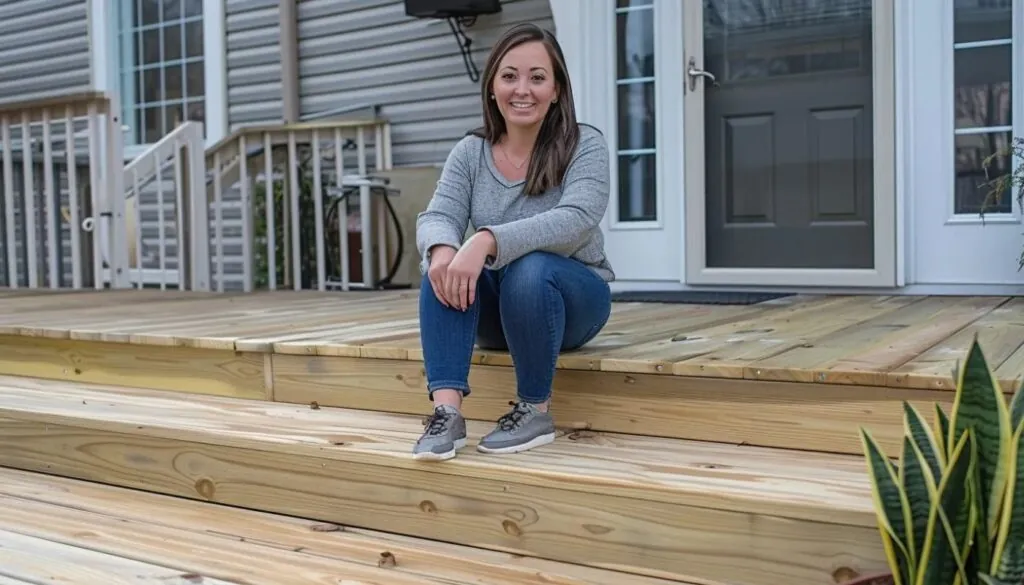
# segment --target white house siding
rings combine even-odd
[[[280,122],[282,115],[282,74],[280,65],[278,0],[226,0],[226,33],[228,105],[228,116],[229,130],[243,124]]]
[[[87,0],[1,0],[0,5],[0,103],[29,100],[45,96],[87,90],[91,87],[88,6]]]
[[[470,80],[457,40],[446,21],[408,17],[405,13],[404,2],[397,0],[306,0],[298,4],[298,25],[301,116],[308,116],[342,107],[379,106],[381,115],[393,122],[392,137],[394,166],[441,164],[451,147],[470,129],[483,123],[478,83]],[[500,14],[480,16],[473,26],[463,29],[472,42],[472,59],[481,74],[490,48],[504,30],[517,23],[532,22],[555,32],[549,0],[506,0]]]

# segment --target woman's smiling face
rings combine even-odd
[[[552,104],[557,98],[558,89],[556,85],[552,60],[543,43],[536,41],[524,43],[508,51],[502,59],[492,85],[492,91],[499,110],[508,126],[535,126],[542,123]]]

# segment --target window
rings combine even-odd
[[[653,0],[617,0],[616,9],[617,68],[616,73],[617,119],[617,147],[618,187],[617,216],[619,222],[653,221],[657,220],[655,127],[655,103],[654,12]]]
[[[125,124],[130,127],[126,142],[140,144],[156,142],[185,119],[205,122],[203,0],[121,0],[118,5],[118,35],[120,59],[120,80]]]
[[[954,209],[955,214],[978,214],[984,207],[985,213],[1011,213],[1013,197],[1010,193],[1000,194],[997,201],[985,183],[1011,171],[1013,162],[1011,156],[997,156],[986,169],[985,159],[1010,147],[1012,137],[1013,93],[1011,82],[1013,68],[1012,13],[1013,0],[954,0],[954,94],[955,170]]]

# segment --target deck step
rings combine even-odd
[[[949,410],[953,395],[952,391],[839,384],[685,376],[560,368],[554,378],[552,411],[559,426],[609,432],[861,455],[858,427],[866,422],[885,451],[898,452],[903,437],[902,408],[904,400],[924,411],[939,403]],[[327,355],[246,352],[206,347],[101,341],[82,331],[70,339],[30,336],[3,335],[0,330],[0,374],[274,401],[421,415],[429,411],[423,361]],[[466,417],[491,422],[507,409],[516,387],[515,368],[485,361],[472,367],[469,380],[473,393],[464,408]]]
[[[421,417],[198,395],[0,376],[0,465],[342,524],[605,569],[693,582],[739,585],[817,585],[834,582],[833,575],[875,571],[885,567],[862,458],[587,431],[564,433],[550,446],[513,456],[484,455],[467,448],[456,459],[442,463],[413,460],[409,448],[422,429]],[[489,424],[470,422],[470,446],[491,428]]]
[[[0,568],[0,573],[30,584],[53,580],[72,585],[151,582],[172,585],[307,585],[311,583],[354,583],[365,585],[464,585],[484,583],[499,585],[672,585],[670,581],[424,540],[207,503],[23,471],[0,468]]]

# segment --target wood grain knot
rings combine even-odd
[[[215,485],[210,479],[202,478],[204,479],[197,480],[194,487],[198,494],[205,499],[212,500],[215,494]]]
[[[700,463],[695,466],[704,469],[731,469],[732,466],[710,463]]]
[[[522,537],[522,531],[519,527],[518,524],[511,520],[506,519],[502,522],[502,526],[504,531],[511,536],[516,537]]]
[[[393,567],[397,565],[397,561],[395,557],[392,552],[387,551],[383,551],[380,555],[378,562],[378,567]]]
[[[419,504],[419,508],[425,513],[432,514],[436,514],[438,511],[436,505],[432,501],[428,500],[424,500]]]
[[[859,572],[849,567],[841,567],[832,572],[832,578],[835,583],[844,583],[859,577]]]
[[[597,535],[604,535],[609,533],[613,531],[613,529],[609,527],[599,525],[589,524],[583,524],[583,528],[592,534]]]

